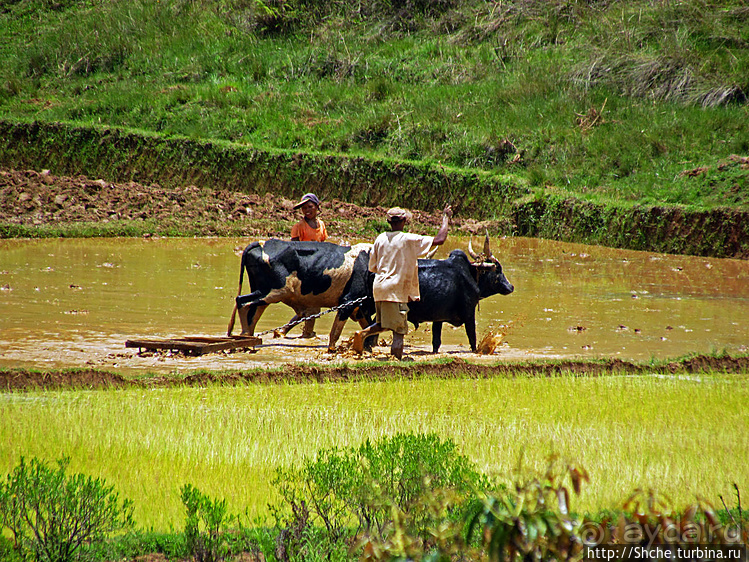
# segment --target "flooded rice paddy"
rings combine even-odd
[[[231,369],[306,361],[327,362],[354,359],[350,353],[327,354],[327,335],[334,314],[318,319],[315,339],[300,339],[301,327],[294,328],[285,339],[263,336],[263,344],[252,352],[221,353],[198,357],[145,353],[124,347],[125,340],[147,337],[225,336],[239,275],[239,253],[249,240],[231,239],[69,239],[0,241],[0,367],[58,368],[91,366],[127,371],[170,372],[202,368]],[[489,332],[505,332],[502,344],[491,357],[471,354],[463,328],[444,327],[442,353],[474,360],[503,360],[617,357],[624,359],[674,358],[688,353],[747,352],[749,344],[749,262],[628,251],[523,238],[494,239],[491,243],[516,291],[512,295],[492,297],[481,302],[477,317],[478,339]],[[408,334],[406,352],[416,359],[432,359],[428,324]],[[280,326],[291,319],[293,310],[281,304],[269,307],[258,326],[259,332]],[[452,248],[467,248],[467,239],[451,237],[436,257],[445,257]],[[349,338],[357,326],[349,321],[342,340]],[[386,359],[387,347],[379,347],[375,356]]]

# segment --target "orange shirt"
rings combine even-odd
[[[293,238],[297,238],[301,241],[317,241],[322,242],[326,240],[328,236],[324,222],[317,218],[318,228],[316,229],[311,228],[305,219],[303,219],[292,227],[291,236]]]

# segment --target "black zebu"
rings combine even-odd
[[[354,301],[371,294],[368,267],[370,244],[358,244],[350,247],[324,242],[302,242],[271,239],[265,242],[254,242],[248,245],[242,254],[238,295],[228,330],[229,337],[233,330],[235,315],[238,311],[243,335],[254,335],[255,328],[265,309],[270,304],[281,302],[293,308],[298,318],[316,313],[322,308],[330,308],[343,305],[338,311],[330,332],[329,349],[333,350],[347,319],[351,317],[358,320],[363,327],[369,324],[375,306],[370,297],[359,304]],[[251,294],[241,295],[243,277],[245,270],[250,284]]]
[[[423,259],[418,260],[421,301],[409,303],[408,320],[416,326],[424,322],[433,322],[432,341],[433,352],[437,353],[441,344],[441,334],[444,321],[457,327],[464,324],[471,350],[476,352],[476,340],[475,311],[480,300],[498,294],[507,295],[513,292],[514,288],[504,275],[501,265],[491,251],[487,233],[483,255],[475,255],[469,242],[469,251],[475,260],[473,264],[462,250],[453,250],[445,260]]]

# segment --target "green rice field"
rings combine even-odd
[[[189,482],[214,498],[227,498],[231,512],[264,519],[275,497],[270,482],[276,467],[296,465],[322,448],[351,445],[399,432],[433,432],[454,440],[479,469],[503,479],[516,477],[516,470],[543,469],[551,452],[584,466],[592,479],[573,508],[579,512],[618,507],[637,487],[652,488],[668,496],[676,506],[684,506],[701,496],[720,508],[720,494],[734,507],[734,483],[743,491],[749,489],[749,469],[745,461],[749,447],[749,382],[745,376],[714,373],[685,376],[656,375],[634,376],[428,380],[398,380],[375,382],[93,391],[42,391],[0,394],[0,474],[8,473],[23,456],[53,460],[69,454],[71,471],[104,477],[123,496],[135,500],[137,525],[162,531],[181,528],[185,520],[178,489]]]

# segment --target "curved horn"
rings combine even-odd
[[[490,247],[490,240],[489,236],[488,229],[486,229],[486,236],[484,244],[484,250],[485,259],[488,259],[492,257],[492,253]]]
[[[433,257],[436,253],[439,248],[439,246],[435,246],[430,250],[429,250],[425,257],[425,259],[432,259]]]
[[[471,257],[475,260],[479,260],[481,258],[474,251],[472,247],[472,236],[469,240],[468,248],[468,252]]]

